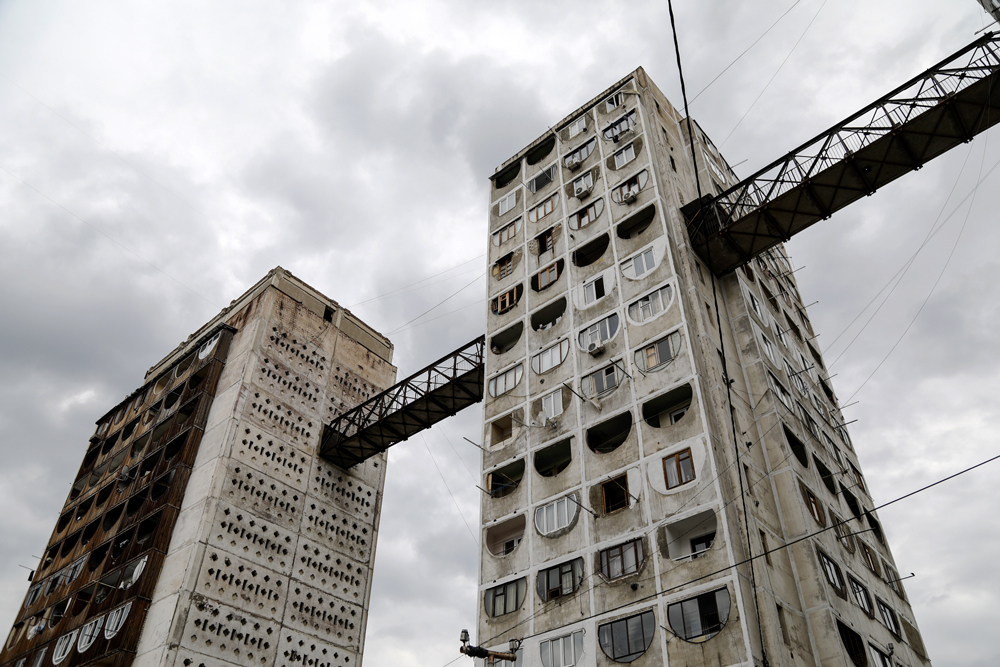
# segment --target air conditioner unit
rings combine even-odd
[[[593,186],[588,186],[586,187],[580,188],[576,190],[575,196],[581,200],[586,198],[590,195],[593,190]]]
[[[622,203],[627,204],[631,203],[635,201],[637,197],[637,193],[633,191],[629,191],[629,192],[622,196]]]
[[[599,356],[605,352],[605,345],[591,342],[588,346],[587,351],[591,356],[595,357]]]
[[[571,171],[575,171],[579,168],[581,164],[580,160],[574,158],[570,158],[572,159],[567,160],[566,165],[567,169]]]

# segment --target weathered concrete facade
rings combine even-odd
[[[863,478],[788,260],[781,247],[734,273],[714,278],[691,251],[680,207],[698,197],[685,120],[640,68],[580,108],[499,168],[492,180],[489,220],[489,299],[483,468],[482,537],[478,645],[506,648],[509,638],[524,639],[518,666],[589,664],[761,665],[825,665],[925,665],[928,659]],[[706,135],[692,123],[702,192],[722,192],[738,180]]]
[[[344,472],[315,456],[324,421],[393,384],[392,345],[334,302],[278,267],[148,372],[142,386],[99,421],[78,477],[0,659],[5,666],[34,667],[53,665],[228,665],[358,667],[363,648],[385,470],[384,455]]]

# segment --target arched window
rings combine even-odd
[[[105,639],[111,639],[115,637],[121,629],[127,617],[133,602],[129,602],[124,605],[113,610],[108,614],[104,632]]]
[[[539,571],[536,582],[536,589],[540,599],[544,601],[550,601],[560,597],[573,594],[579,587],[584,577],[583,558],[577,558],[573,560]]]
[[[490,617],[497,617],[517,611],[523,603],[526,591],[526,578],[518,579],[487,590],[484,595],[484,600],[486,612]]]
[[[653,611],[649,610],[640,614],[598,625],[598,640],[603,651],[612,661],[625,663],[631,662],[643,655],[652,642],[655,630],[655,617]]]
[[[540,534],[545,535],[550,534],[571,524],[577,515],[578,504],[573,496],[565,496],[542,506],[536,508],[534,517],[536,528]]]
[[[570,342],[568,339],[564,339],[550,346],[531,358],[531,366],[536,374],[540,374],[545,373],[560,365],[566,358],[569,352]]]
[[[628,306],[628,315],[630,319],[637,323],[641,323],[652,319],[670,306],[672,299],[672,288],[669,284],[639,299]]]
[[[489,394],[495,398],[507,393],[514,389],[520,381],[523,374],[523,364],[519,364],[505,371],[490,379],[488,385]]]
[[[720,632],[727,622],[731,603],[728,588],[722,588],[717,590],[694,597],[669,605],[667,611],[669,625],[675,634],[686,641],[697,643],[707,641]]]

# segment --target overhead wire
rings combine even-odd
[[[420,432],[421,438],[434,466],[442,480],[445,487],[454,503],[459,514],[467,528],[471,537],[478,548],[479,546],[479,540],[476,539],[475,535],[460,506],[454,494],[447,483],[446,479],[441,470],[422,432]]]
[[[420,280],[409,284],[403,287],[362,300],[346,306],[348,308],[354,308],[361,305],[402,293],[406,293],[445,281],[439,281],[425,285],[420,284],[455,270],[462,266],[478,260],[485,256],[485,253]]]
[[[389,335],[396,333],[405,327],[420,319],[425,315],[431,312],[445,303],[466,289],[485,276],[487,272],[483,272],[472,281],[422,313],[416,317],[410,320],[399,327],[389,332]]]

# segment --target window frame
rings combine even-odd
[[[569,228],[572,230],[578,230],[583,228],[596,221],[603,211],[603,199],[598,199],[591,202],[589,205],[578,210],[569,216],[568,221]],[[601,205],[602,211],[596,210],[599,203]],[[586,221],[584,222],[583,214],[586,214]]]
[[[494,246],[499,247],[513,239],[520,231],[520,223],[523,218],[519,217],[492,233],[491,238]]]
[[[571,182],[573,189],[574,196],[578,198],[583,193],[588,193],[594,189],[594,176],[592,171],[588,171],[572,181]]]
[[[546,421],[553,420],[564,412],[565,408],[563,402],[562,389],[560,388],[541,397],[541,414],[545,417]],[[555,405],[558,401],[558,409],[556,410]],[[550,404],[553,410],[548,409]]]
[[[894,637],[898,638],[902,638],[901,629],[898,617],[893,608],[881,599],[876,596],[875,600],[879,613],[880,618],[882,622]]]
[[[582,556],[574,559],[545,568],[539,570],[537,574],[536,591],[543,602],[548,602],[572,595],[578,591],[585,577],[584,572],[584,561]],[[555,580],[555,587],[552,585]]]
[[[114,638],[122,629],[127,619],[133,603],[130,601],[108,612],[104,627],[104,638],[109,640]]]
[[[582,350],[587,351],[590,344],[604,345],[615,339],[621,328],[620,318],[617,313],[613,313],[592,323],[579,332],[578,341]],[[611,323],[613,319],[613,330]]]
[[[668,623],[671,629],[678,638],[691,643],[701,643],[709,640],[720,633],[727,623],[732,606],[732,597],[727,586],[671,603],[667,607]],[[688,619],[693,620],[690,611],[684,609],[686,604],[692,602],[697,605],[698,627],[692,627],[690,634],[687,627]],[[727,605],[724,615],[720,610],[719,599],[720,593],[724,593]],[[707,608],[703,610],[702,605],[707,604],[710,596],[715,607],[714,612]],[[715,623],[711,622],[713,613],[716,617]],[[677,627],[674,621],[679,621],[681,627]]]
[[[638,366],[646,372],[652,372],[658,370],[678,357],[681,350],[681,337],[680,330],[676,330],[643,346],[635,351],[635,360]],[[661,354],[665,346],[668,356],[665,360]],[[649,362],[654,356],[656,363],[651,366]]]
[[[603,515],[606,516],[620,511],[629,509],[631,506],[631,495],[628,486],[627,472],[621,474],[606,480],[600,484],[601,488],[602,508],[604,511]],[[615,505],[613,509],[609,509],[607,493],[607,487],[613,483],[618,485],[624,493],[624,505]]]
[[[860,582],[851,575],[847,575],[848,584],[855,602],[869,617],[874,617],[874,604],[867,588]]]
[[[563,338],[542,350],[531,358],[531,366],[533,371],[537,374],[541,375],[556,368],[562,364],[568,356],[570,347],[570,342],[568,338]],[[553,354],[557,354],[557,359],[553,360]],[[543,361],[548,362],[543,368]]]
[[[491,618],[498,618],[518,611],[523,604],[526,597],[527,580],[524,576],[498,585],[484,590],[484,606],[487,616]],[[508,603],[509,593],[512,589],[514,600],[514,607],[510,609]],[[502,601],[503,611],[496,613],[498,600]]]
[[[827,582],[842,596],[846,595],[846,584],[840,566],[823,551],[818,551],[821,568],[825,574]]]
[[[543,667],[573,667],[581,662],[584,654],[584,630],[577,631],[539,642],[540,657]],[[553,660],[553,655],[558,645],[559,661]],[[568,660],[566,656],[568,646],[573,652],[572,658]]]
[[[558,190],[528,211],[527,218],[530,223],[535,223],[543,219],[552,214],[555,210],[555,206],[558,199]]]
[[[608,581],[614,581],[638,573],[643,567],[645,559],[641,537],[603,549],[599,551],[600,571],[603,578]],[[618,560],[618,574],[614,574],[612,563],[616,556]],[[631,565],[628,561],[627,553],[631,553]]]
[[[584,300],[584,307],[589,306],[596,303],[607,295],[607,291],[604,284],[604,276],[600,275],[582,285]],[[593,298],[589,297],[591,292],[594,294]],[[598,290],[600,293],[598,296]]]
[[[557,281],[560,276],[558,268],[558,262],[555,262],[544,268],[536,274],[538,287],[537,291],[541,291],[549,287]],[[543,285],[543,275],[546,281]]]
[[[586,375],[582,380],[588,385],[585,389],[585,393],[593,397],[598,397],[606,395],[618,388],[621,385],[620,370],[615,362],[609,365],[601,368]]]
[[[656,254],[653,246],[647,246],[620,263],[620,270],[625,277],[634,280],[639,280],[656,269],[660,265],[656,260]],[[642,272],[637,271],[637,263],[642,266]]]
[[[491,397],[498,398],[508,393],[518,386],[523,376],[524,368],[523,361],[493,376],[488,382],[488,391]],[[503,379],[503,391],[497,392],[497,388],[501,376]],[[508,385],[510,379],[508,375],[512,374],[513,382]]]
[[[637,154],[636,153],[634,143],[630,143],[617,152],[613,154],[615,169],[619,170],[636,159]]]
[[[648,609],[636,614],[597,625],[598,643],[606,656],[612,661],[622,663],[629,663],[641,657],[648,649],[652,642],[655,635],[656,621],[653,609]],[[644,646],[640,652],[630,645],[629,621],[637,620],[642,635],[641,640]],[[625,639],[625,647],[616,646],[621,639]],[[620,631],[617,630],[616,626],[624,628]],[[620,652],[619,648],[627,652]],[[649,630],[647,639],[647,629]]]
[[[498,216],[502,216],[514,209],[516,206],[516,197],[517,191],[516,189],[498,200]]]
[[[691,448],[687,448],[664,457],[663,462],[664,480],[668,491],[687,484],[696,479],[696,473]],[[685,461],[688,464],[690,476],[685,479],[684,465]],[[671,465],[676,476],[676,480],[672,483],[670,473]]]
[[[571,139],[587,131],[587,116],[585,115],[570,122],[567,127],[568,131],[568,139]]]
[[[573,524],[579,510],[578,503],[572,495],[568,494],[535,508],[533,518],[536,529],[540,535],[547,536]],[[555,525],[551,529],[548,525],[548,510],[551,506],[552,510],[552,518]],[[565,509],[565,523],[560,523],[560,503]],[[539,526],[539,516],[541,516],[544,526]]]

